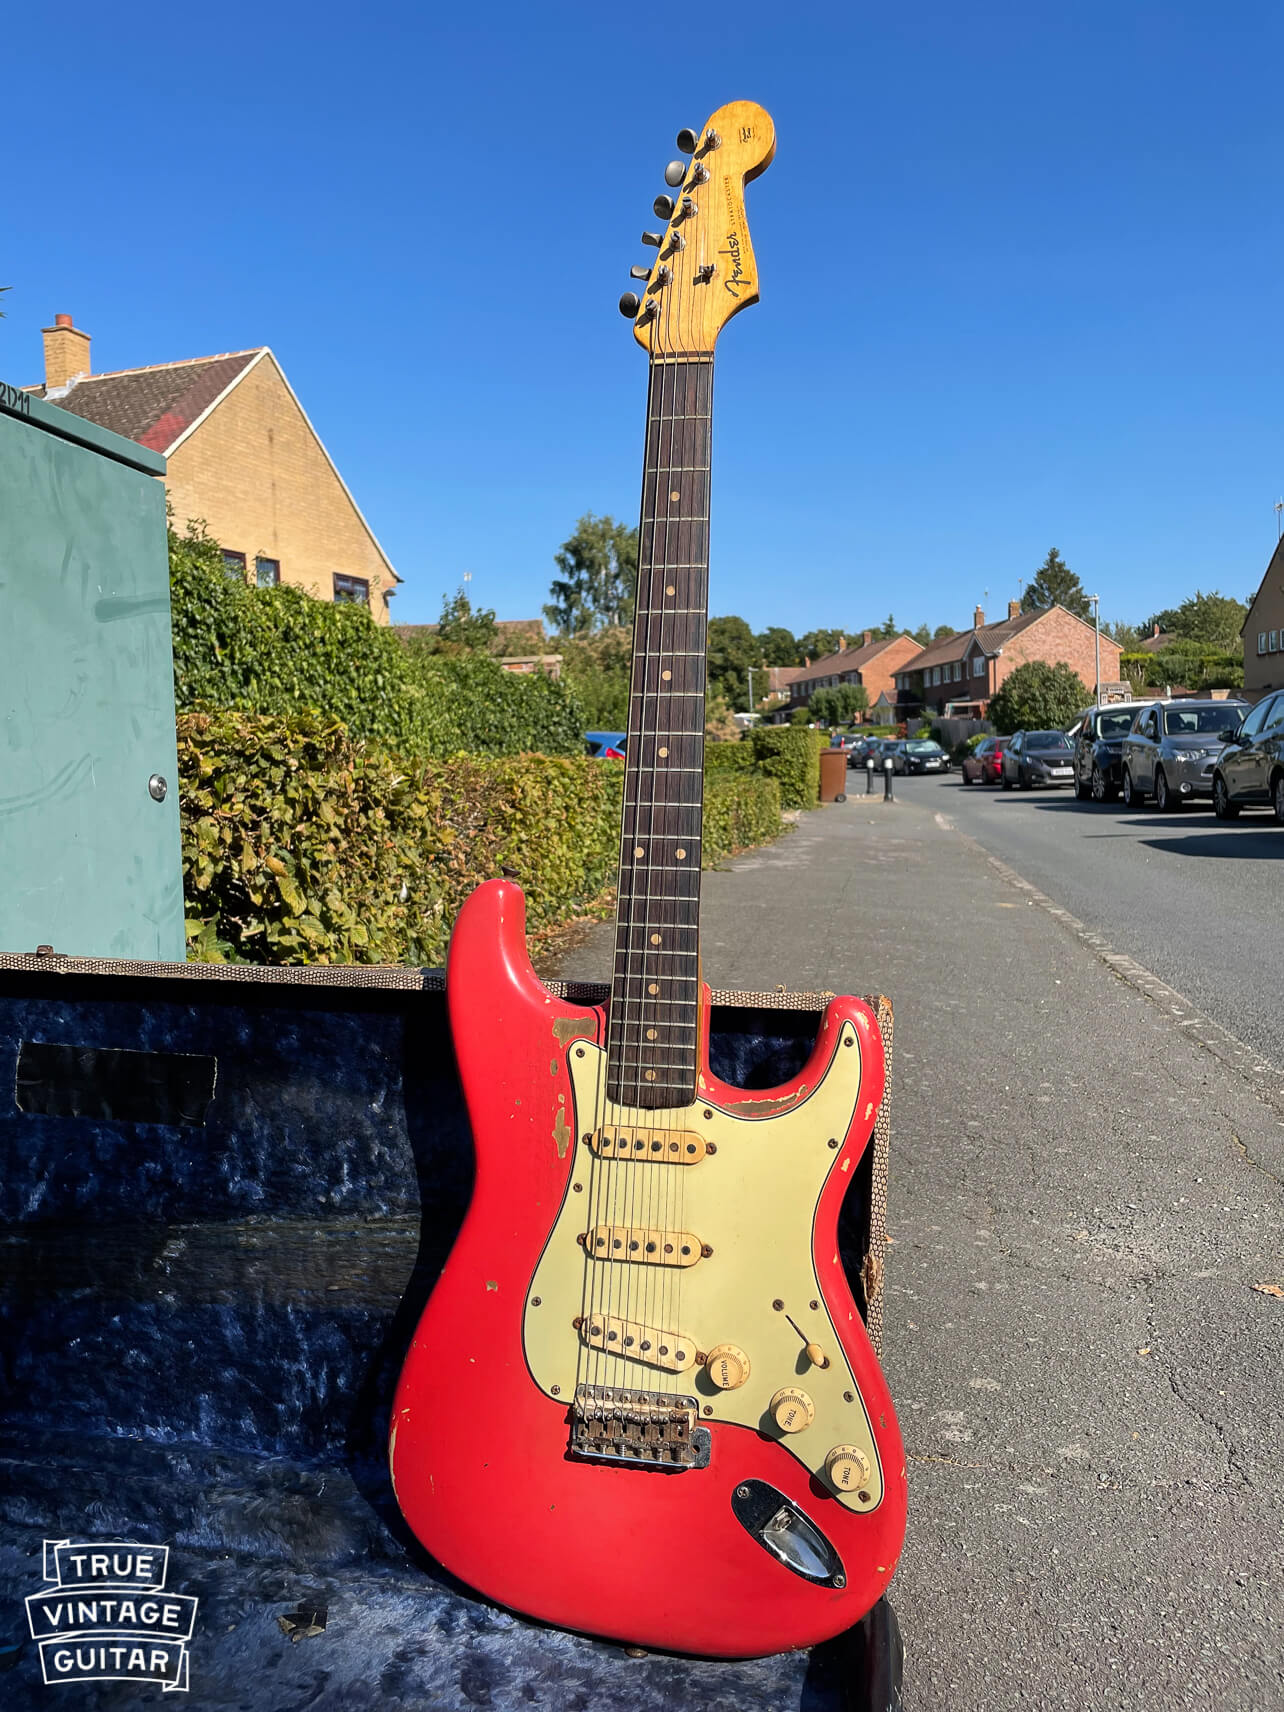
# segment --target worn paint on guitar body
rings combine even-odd
[[[603,1114],[576,1110],[597,1097],[583,1075],[605,1043],[605,1013],[555,999],[535,976],[525,949],[523,894],[498,880],[480,888],[461,911],[450,949],[448,992],[452,1032],[476,1149],[476,1180],[468,1216],[415,1335],[395,1400],[390,1453],[396,1496],[415,1534],[449,1570],[497,1601],[561,1626],[694,1655],[753,1656],[815,1643],[850,1626],[877,1600],[893,1573],[906,1525],[904,1457],[893,1405],[837,1258],[838,1209],[871,1132],[884,1080],[881,1037],[869,1007],[849,997],[828,1004],[812,1057],[793,1085],[751,1093],[715,1080],[704,1063],[695,1117],[721,1138],[714,1156],[686,1169],[685,1221],[715,1252],[682,1281],[680,1313],[701,1346],[727,1339],[749,1353],[752,1377],[741,1391],[715,1392],[702,1372],[660,1375],[629,1362],[635,1386],[663,1384],[698,1396],[710,1434],[709,1466],[668,1473],[570,1458],[568,1421],[580,1343],[566,1311],[564,1272],[581,1278],[587,1262],[572,1233],[582,1228],[574,1179],[589,1180],[582,1137]],[[844,1560],[845,1587],[816,1586],[779,1564],[733,1517],[733,1490],[750,1478],[771,1484],[815,1522]],[[823,1475],[823,1456],[835,1440],[869,1446],[874,1473],[866,1502],[834,1491]],[[783,1439],[760,1412],[767,1393],[793,1383],[814,1395],[818,1417],[808,1430]],[[830,1369],[811,1369],[772,1300],[779,1297],[829,1354]],[[776,1240],[731,1241],[766,1212]],[[799,1181],[810,1185],[800,1227]],[[598,1162],[598,1171],[646,1169]]]

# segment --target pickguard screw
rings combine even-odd
[[[843,1394],[844,1401],[849,1404],[854,1402],[855,1398],[853,1393],[849,1391],[845,1391]]]
[[[591,1143],[592,1137],[591,1132],[585,1132],[582,1137],[582,1141],[586,1144]]]
[[[707,1258],[712,1256],[714,1252],[710,1244],[703,1244],[701,1249],[702,1257]]]
[[[713,1413],[713,1405],[705,1405],[703,1409],[704,1416],[711,1416]]]
[[[830,1149],[837,1149],[839,1143],[837,1138],[830,1138],[827,1144]]]
[[[871,1496],[869,1492],[863,1490],[858,1492],[858,1500],[863,1503],[869,1503]]]
[[[583,1185],[577,1182],[573,1184],[573,1191],[577,1193],[581,1193],[583,1189]]]
[[[561,1392],[560,1386],[554,1385],[551,1388],[551,1394],[555,1396],[560,1396]]]
[[[784,1302],[780,1299],[776,1299],[772,1301],[772,1306],[775,1311],[783,1311],[784,1307]]]
[[[818,1311],[820,1305],[818,1300],[813,1299],[809,1303],[809,1307],[811,1311]]]
[[[854,1038],[849,1036],[844,1039],[843,1045],[849,1048],[854,1045]]]
[[[838,1573],[832,1579],[832,1585],[837,1588],[843,1588],[846,1584],[846,1578],[844,1574]]]
[[[750,1496],[750,1490],[746,1485],[741,1485],[736,1490],[736,1495],[738,1499],[745,1500]]]
[[[703,1112],[703,1117],[707,1120],[713,1119],[714,1114],[712,1110],[713,1109],[705,1108]]]
[[[542,1297],[536,1296],[531,1298],[531,1307],[539,1307],[542,1303]]]
[[[706,1145],[706,1154],[712,1156],[716,1154],[717,1150],[716,1144],[710,1143]]]
[[[575,1049],[577,1058],[583,1058],[585,1054],[584,1048],[579,1047]]]

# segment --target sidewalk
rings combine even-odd
[[[992,870],[980,852],[925,806],[855,798],[804,817],[794,833],[704,879],[703,967],[715,987],[887,992],[896,1011],[885,1363],[909,1452],[910,1533],[891,1595],[907,1638],[906,1712],[1005,1712],[1009,1708],[1217,1708],[1219,1712],[1284,1709],[1284,1302],[1252,1286],[1284,1283],[1284,1126],[1236,1072],[1188,1040],[1173,1021]],[[613,939],[608,924],[562,962],[559,974],[607,979]]]

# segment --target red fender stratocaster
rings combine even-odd
[[[460,913],[449,952],[448,995],[452,1032],[475,1143],[476,1180],[468,1216],[415,1334],[395,1400],[389,1454],[397,1499],[416,1536],[451,1571],[496,1601],[566,1628],[696,1655],[751,1656],[812,1644],[853,1625],[885,1591],[902,1546],[906,1512],[904,1453],[891,1399],[845,1278],[836,1247],[838,1210],[873,1127],[885,1080],[880,1031],[868,1006],[850,997],[830,1001],[810,1059],[795,1083],[753,1094],[717,1080],[707,1065],[708,995],[700,980],[698,945],[713,346],[723,323],[759,296],[743,190],[773,159],[774,125],[762,107],[736,101],[678,140],[690,159],[641,302],[623,300],[650,366],[615,962],[609,1007],[588,1009],[555,999],[536,977],[525,950],[523,894],[503,880],[482,885]]]

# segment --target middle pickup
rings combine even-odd
[[[645,1227],[598,1225],[579,1238],[587,1253],[593,1259],[682,1267],[691,1267],[704,1256],[704,1245],[692,1233]]]

